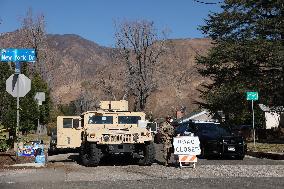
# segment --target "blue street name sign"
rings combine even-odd
[[[36,60],[35,49],[15,49],[11,48],[9,49],[1,49],[0,54],[2,63],[3,62],[35,62]]]

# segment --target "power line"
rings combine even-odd
[[[224,3],[220,1],[216,2],[207,2],[199,0],[192,0],[195,2],[202,3],[200,4],[214,5]]]

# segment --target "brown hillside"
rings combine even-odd
[[[68,34],[64,35],[48,35],[48,47],[52,55],[52,61],[45,62],[48,74],[48,82],[51,88],[53,98],[55,103],[68,103],[79,98],[81,93],[89,90],[96,100],[111,100],[112,96],[105,93],[104,89],[108,86],[112,86],[117,99],[122,99],[124,92],[123,88],[124,84],[124,63],[117,58],[118,53],[116,49],[103,47],[93,42],[76,35]],[[197,108],[193,103],[196,100],[198,100],[199,93],[197,90],[201,84],[209,81],[201,77],[197,72],[197,66],[195,60],[196,54],[205,54],[211,45],[210,39],[178,39],[178,40],[168,40],[169,51],[163,56],[155,77],[158,84],[158,88],[149,99],[147,105],[147,112],[151,112],[155,115],[160,116],[174,113],[175,109],[181,107],[182,105],[187,107],[187,112]],[[17,36],[14,32],[0,36],[0,48],[17,47]]]

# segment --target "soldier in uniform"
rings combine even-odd
[[[171,120],[171,119],[168,115],[165,122],[163,122],[160,128],[161,137],[163,145],[163,155],[165,160],[165,164],[167,167],[168,163],[168,159],[169,161],[171,157],[172,139],[174,134],[174,127],[170,124]]]

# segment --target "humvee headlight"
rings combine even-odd
[[[103,138],[105,142],[108,142],[110,138],[109,135],[104,135]]]
[[[93,133],[94,134],[90,134],[90,138],[95,138],[95,134]]]

